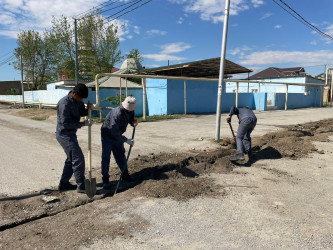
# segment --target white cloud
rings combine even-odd
[[[156,29],[154,29],[146,31],[146,34],[150,36],[154,36],[159,35],[163,36],[167,34],[167,32],[165,31],[160,30]]]
[[[196,13],[200,14],[200,18],[205,21],[212,21],[213,23],[222,22],[223,20],[224,14],[225,0],[221,1],[222,0],[169,0],[169,2],[177,4],[184,5],[185,12],[190,13]],[[229,10],[230,15],[237,15],[241,12],[250,9],[251,3],[254,7],[258,7],[264,3],[263,0],[232,0],[230,4],[230,12]]]
[[[273,51],[255,52],[248,55],[244,56],[244,60],[240,60],[240,64],[245,65],[263,65],[268,64],[289,63],[293,63],[301,65],[308,65],[308,66],[321,64],[330,64],[333,60],[333,50],[321,50],[317,51],[306,52],[300,51]]]
[[[72,17],[82,13],[82,12],[100,4],[106,0],[73,0],[69,1],[67,0],[0,0],[0,26],[1,34],[5,36],[14,37],[13,33],[18,33],[22,30],[26,30],[31,29],[39,31],[43,31],[45,29],[50,28],[51,24],[52,16],[58,17],[62,16]],[[125,1],[127,0],[120,0]]]
[[[165,61],[169,60],[180,61],[185,59],[185,58],[172,55],[164,54],[143,54],[145,55],[141,55],[146,59],[152,59],[156,61]]]
[[[275,29],[279,29],[282,28],[282,25],[275,25],[274,27]]]
[[[178,53],[188,49],[191,48],[191,45],[188,44],[183,42],[178,42],[180,43],[176,43],[166,44],[161,46],[162,51],[161,53],[163,54]]]
[[[180,17],[177,23],[180,24],[182,24],[184,20],[184,18],[182,17]]]
[[[258,20],[262,20],[270,17],[271,16],[273,15],[270,13],[266,13]]]
[[[244,47],[241,47],[229,50],[228,53],[232,55],[235,55],[239,54],[240,56],[244,55],[244,51],[247,51],[252,50],[251,48],[247,46],[242,46]]]
[[[251,0],[252,3],[255,8],[257,8],[264,4],[264,1],[262,0]]]
[[[135,33],[139,35],[140,34],[140,30],[139,26],[133,26],[134,30],[134,34]]]

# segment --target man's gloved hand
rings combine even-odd
[[[136,127],[138,125],[138,121],[136,120],[133,121],[133,126]]]
[[[92,126],[93,122],[93,120],[91,120],[87,119],[89,120],[84,120],[84,126]]]
[[[130,145],[132,148],[134,145],[134,140],[132,139],[127,139],[126,143]]]
[[[230,116],[226,119],[227,123],[231,123],[231,116]]]

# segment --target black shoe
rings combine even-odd
[[[59,191],[74,190],[78,187],[77,186],[72,184],[69,182],[65,183],[60,181],[58,188]]]
[[[230,161],[235,161],[242,160],[240,161],[245,160],[244,155],[245,154],[236,154],[235,156],[230,158]]]
[[[130,176],[128,172],[126,172],[124,173],[123,174],[122,178],[124,181],[133,182],[136,180],[131,176]]]
[[[109,181],[109,177],[102,177],[103,183],[103,189],[110,190],[111,188],[111,183]]]

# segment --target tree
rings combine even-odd
[[[126,54],[126,57],[129,58],[133,58],[142,64],[143,60],[144,60],[138,49],[132,49],[129,54]]]
[[[122,60],[121,51],[117,48],[119,47],[118,28],[112,24],[108,25],[104,24],[104,19],[97,11],[95,14],[86,17],[82,19],[78,20],[78,44],[79,78],[83,79],[92,80],[97,73],[106,72],[110,72],[114,65]],[[53,18],[53,24],[51,32],[54,34],[58,42],[58,54],[59,68],[64,69],[68,72],[71,78],[75,78],[75,54],[74,33],[74,29],[70,24],[70,20],[66,17],[60,17],[59,19]]]
[[[55,68],[55,62],[53,42],[53,36],[48,32],[44,32],[43,36],[39,32],[31,30],[26,31],[21,31],[18,35],[17,43],[18,47],[15,49],[14,54],[17,60],[13,63],[15,69],[20,70],[20,53],[22,53],[23,69],[25,77],[25,80],[31,82],[33,89],[45,89],[45,82],[49,81],[54,79],[56,75]]]

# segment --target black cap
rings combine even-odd
[[[84,84],[79,83],[79,84],[76,85],[73,90],[75,93],[76,94],[80,97],[83,98],[87,98],[88,96],[88,89],[86,85]]]

